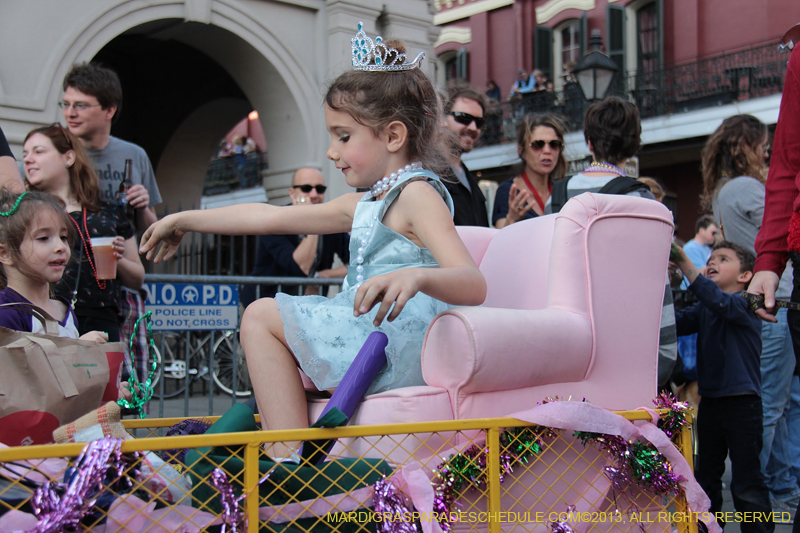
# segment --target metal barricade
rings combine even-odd
[[[602,533],[609,531],[660,533],[697,533],[698,509],[690,509],[683,489],[673,494],[658,494],[637,486],[614,487],[606,473],[612,457],[569,431],[553,431],[511,418],[499,418],[281,431],[255,431],[258,418],[249,417],[252,430],[185,436],[161,437],[162,431],[180,419],[124,421],[127,430],[149,433],[120,444],[128,459],[121,476],[106,479],[100,488],[106,500],[99,500],[82,522],[87,530],[107,526],[130,531],[180,530],[197,531],[242,514],[249,522],[241,531],[365,532],[386,530],[380,522],[398,522],[392,530],[419,531],[423,522],[449,523],[445,530],[467,533],[531,533],[551,530]],[[12,468],[21,477],[33,464],[60,480],[64,470],[73,465],[84,444],[65,444],[0,449],[0,467]],[[325,463],[273,463],[264,450],[265,443],[300,441],[313,445],[328,439],[339,439]],[[0,512],[29,512],[33,486],[11,476],[9,485],[0,492]],[[390,509],[377,507],[378,483],[387,478],[413,499]],[[685,427],[668,446],[674,446],[691,472],[691,435]],[[448,472],[458,472],[462,483],[450,492],[452,500],[440,500],[431,513],[430,500],[451,478]],[[223,501],[213,474],[216,467],[223,471],[238,502]],[[631,422],[650,420],[650,414],[641,410],[615,413]],[[538,435],[536,448],[527,440],[530,433]],[[416,511],[412,516],[397,516],[404,508]],[[672,452],[672,465],[683,461]],[[46,458],[61,458],[45,465]]]
[[[158,410],[151,408],[150,412],[160,418],[172,416],[198,416],[220,414],[220,407],[225,408],[251,396],[252,392],[243,354],[239,341],[237,328],[233,330],[217,331],[159,331],[154,334],[156,353],[151,355],[157,360],[159,369],[154,378],[154,400],[158,401]],[[256,285],[256,299],[261,298],[261,285],[277,286],[277,291],[281,293],[284,286],[297,287],[298,294],[303,294],[306,287],[315,286],[323,288],[340,287],[343,282],[342,278],[313,278],[200,275],[164,274],[146,274],[144,283],[235,284],[242,286]],[[200,383],[200,394],[208,396],[207,410],[200,408],[200,402],[192,399],[196,391]],[[218,405],[215,412],[215,396],[220,393],[228,394],[231,398],[230,404]],[[179,413],[179,401],[183,398],[183,411]],[[244,309],[240,305],[240,317]]]

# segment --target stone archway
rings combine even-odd
[[[307,164],[322,164],[321,133],[324,129],[321,114],[320,65],[298,58],[314,56],[314,44],[291,39],[286,19],[312,26],[319,25],[315,11],[277,3],[260,3],[260,9],[244,10],[242,2],[223,0],[187,0],[183,5],[172,2],[124,3],[95,13],[92,22],[74,32],[53,76],[47,106],[56,101],[61,91],[60,82],[72,63],[112,57],[120,66],[140,60],[141,46],[125,47],[119,40],[141,41],[146,36],[151,58],[158,56],[160,41],[164,50],[177,47],[176,43],[191,49],[224,72],[238,87],[240,94],[221,93],[189,110],[178,101],[161,101],[158,94],[135,90],[129,103],[128,91],[123,80],[126,97],[123,115],[141,119],[141,124],[127,125],[137,133],[131,140],[145,146],[154,158],[157,179],[165,191],[180,191],[183,205],[199,204],[200,198],[187,198],[185,185],[203,181],[197,170],[207,164],[212,152],[187,149],[185,132],[189,126],[204,147],[208,139],[219,139],[239,118],[230,113],[242,110],[242,101],[257,110],[270,148],[270,168],[264,186],[277,199],[284,193],[295,168]],[[215,114],[204,121],[196,112],[207,108],[213,101]],[[164,197],[165,202],[177,205],[176,198]],[[193,67],[185,64],[175,64],[176,70]],[[146,113],[144,109],[156,109],[158,113]],[[148,136],[155,137],[148,148]],[[224,116],[234,117],[227,124]],[[187,189],[201,191],[201,186]]]

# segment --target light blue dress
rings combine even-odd
[[[383,217],[404,186],[413,180],[426,180],[440,192],[452,215],[453,205],[451,197],[437,176],[427,170],[414,170],[403,173],[398,181],[382,200],[374,200],[369,192],[357,203],[351,234],[348,273],[341,291],[332,299],[320,296],[294,296],[278,293],[275,298],[284,326],[285,337],[301,368],[320,390],[331,390],[336,388],[370,333],[377,330],[386,334],[389,340],[386,350],[387,363],[366,393],[373,394],[401,387],[424,385],[421,368],[421,351],[424,335],[433,318],[450,306],[421,292],[410,299],[398,317],[392,323],[385,320],[377,329],[372,322],[380,306],[375,306],[370,313],[357,317],[353,315],[355,293],[359,284],[371,277],[410,267],[439,267],[430,252],[383,225]]]

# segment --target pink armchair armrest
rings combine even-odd
[[[478,307],[458,307],[439,314],[430,327],[423,346],[422,359],[423,377],[428,385],[448,390],[452,401],[470,394],[528,388],[535,386],[583,380],[591,362],[592,350],[591,322],[588,317],[555,308],[536,310],[520,310]],[[498,369],[513,369],[513,372],[499,372]]]

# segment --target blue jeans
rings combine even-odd
[[[791,396],[784,415],[785,423],[779,423],[776,434],[776,438],[773,444],[773,450],[767,470],[769,476],[771,477],[782,471],[789,471],[788,476],[800,483],[800,448],[800,378],[791,375]],[[781,494],[776,494],[777,498],[789,499],[791,494],[788,490]],[[778,439],[778,432],[782,432],[785,438]],[[800,488],[794,487],[795,494]]]
[[[788,446],[788,454],[791,464],[791,472],[800,486],[800,376],[795,375],[792,378],[790,404],[787,418]]]
[[[787,318],[787,309],[780,309],[776,316],[778,323],[762,322],[762,351],[760,364],[762,385],[763,425],[763,445],[760,457],[760,464],[770,491],[775,498],[790,497],[798,490],[798,481],[791,473],[788,444],[788,412],[792,376],[795,364],[795,358]]]

